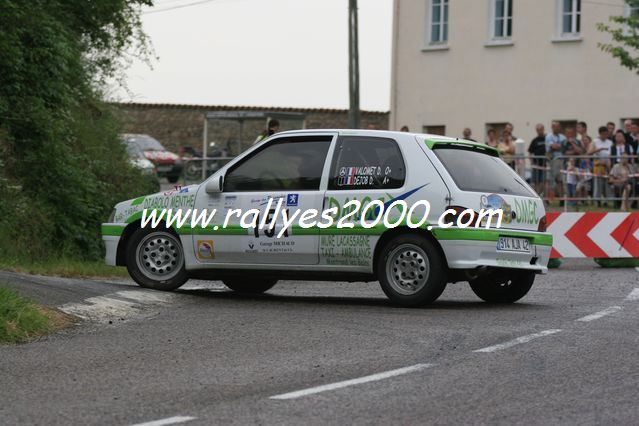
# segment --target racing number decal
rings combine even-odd
[[[256,222],[258,226],[254,228],[254,237],[259,238],[261,231],[265,237],[271,238],[275,236],[277,232],[278,232],[276,228],[277,222],[277,218],[274,219],[273,216],[275,213],[276,209],[270,209],[267,214],[264,222],[265,226],[261,230],[259,226],[262,222],[259,213]],[[286,217],[289,217],[289,209],[283,209],[281,214],[286,214]],[[289,237],[288,229],[286,229],[283,234],[283,237]]]

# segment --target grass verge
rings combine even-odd
[[[5,287],[0,287],[0,343],[18,343],[25,342],[72,325],[72,318],[65,314],[56,310],[40,305],[35,304],[27,299],[20,296],[14,291]]]
[[[109,266],[100,261],[84,261],[65,259],[31,262],[3,259],[0,259],[0,270],[6,270],[23,273],[54,276],[70,278],[89,278],[93,277],[114,278],[127,278],[128,274],[126,268],[120,267]]]

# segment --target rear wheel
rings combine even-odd
[[[376,266],[378,278],[382,289],[389,299],[397,304],[409,307],[418,306],[430,303],[437,299],[445,289],[446,279],[445,260],[432,242],[425,238],[417,235],[406,234],[395,237],[382,248]]]
[[[276,279],[257,278],[247,277],[238,277],[234,278],[224,279],[223,282],[227,287],[234,291],[239,293],[256,294],[264,293],[273,287],[277,283]]]
[[[163,228],[150,229],[140,228],[132,235],[127,247],[126,260],[127,269],[131,277],[142,287],[166,291],[176,290],[189,279],[184,266],[184,251],[178,237]]]
[[[471,288],[476,295],[483,300],[490,303],[513,303],[524,297],[530,290],[534,282],[535,276],[534,272],[526,271],[509,271],[502,273],[494,273],[483,276],[469,282]]]

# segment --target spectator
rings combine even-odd
[[[588,126],[585,121],[581,121],[577,123],[577,138],[583,145],[584,137],[588,135]],[[588,150],[588,146],[584,146],[585,149]]]
[[[516,146],[512,136],[506,127],[503,131],[502,136],[498,144],[497,149],[502,157],[502,158],[510,167],[514,169],[515,165],[514,159],[512,157],[516,151]]]
[[[514,128],[514,126],[509,122],[508,121],[505,125],[505,130],[507,130],[509,135],[511,136],[512,140],[517,140],[518,138],[513,134]]]
[[[597,200],[597,205],[602,206],[602,197],[609,197],[610,191],[606,176],[610,169],[610,161],[612,142],[608,138],[608,128],[605,126],[601,126],[598,131],[600,136],[592,142],[589,152],[589,154],[595,156],[594,165],[594,182],[593,195]],[[607,202],[604,201],[603,205],[607,207]]]
[[[561,156],[564,145],[566,142],[566,137],[561,132],[561,124],[557,121],[552,121],[552,133],[547,135],[545,140],[546,150],[546,154],[550,159],[550,184],[555,196],[559,197],[561,196],[562,180],[561,170],[563,163]]]
[[[609,137],[611,137],[615,134],[615,130],[616,126],[614,122],[608,122],[606,125],[608,132]]]
[[[634,140],[634,145],[637,146],[639,145],[639,124],[635,122],[631,125],[630,137]],[[634,152],[637,152],[636,148]]]
[[[496,136],[496,132],[493,128],[489,128],[487,131],[487,135],[488,139],[485,143],[489,146],[496,148],[498,147],[499,142]]]
[[[637,151],[637,139],[632,137],[632,131],[633,121],[630,119],[626,119],[624,122],[624,135],[626,139],[626,143],[632,147],[634,153],[638,152]],[[635,161],[629,161],[632,163]]]
[[[568,201],[568,205],[575,206],[577,202],[573,199],[576,197],[576,189],[578,181],[578,170],[575,166],[575,158],[569,158],[566,163],[566,189]]]
[[[585,153],[582,142],[577,139],[575,129],[571,128],[566,128],[566,140],[563,147],[563,154],[566,156],[579,156]]]
[[[472,138],[472,132],[470,128],[466,127],[463,131],[463,139],[475,142],[477,141]]]
[[[627,211],[629,206],[628,201],[631,190],[631,176],[633,173],[633,167],[629,164],[627,155],[623,153],[619,163],[615,164],[610,173],[609,182],[614,187],[614,197],[620,199],[620,202],[616,199],[615,204],[618,209],[620,206],[622,211]]]
[[[589,199],[592,189],[592,174],[591,161],[588,159],[583,159],[579,162],[578,177],[578,181],[576,191],[578,197],[584,199],[583,204],[585,204],[588,197]]]
[[[280,126],[280,122],[276,119],[271,119],[268,123],[268,128],[261,133],[252,144],[256,144],[266,138],[278,132],[279,132]]]
[[[633,156],[634,152],[633,148],[626,141],[625,133],[621,130],[617,130],[615,134],[613,147],[612,145],[611,150],[611,156],[614,164],[620,163],[622,156]]]
[[[536,158],[531,159],[532,167],[532,182],[535,189],[539,194],[543,194],[544,176],[546,159],[545,158],[546,152],[545,137],[546,139],[545,129],[543,124],[537,124],[535,128],[537,133],[537,135],[531,142],[528,148],[528,153]]]
[[[410,132],[409,127],[405,125],[401,127],[400,132]]]

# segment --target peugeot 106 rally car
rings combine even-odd
[[[108,222],[102,225],[107,264],[126,266],[132,278],[141,286],[161,290],[175,290],[191,278],[221,280],[233,291],[253,293],[265,292],[282,279],[300,279],[342,281],[379,281],[385,294],[394,302],[406,306],[422,305],[438,298],[448,283],[467,281],[475,293],[484,301],[507,303],[519,300],[529,291],[537,274],[546,272],[553,239],[547,231],[544,205],[534,190],[500,159],[496,150],[478,143],[432,135],[360,130],[307,130],[279,133],[255,145],[200,184],[122,202],[116,206]],[[177,225],[140,226],[144,211],[217,210],[215,219],[206,226]],[[321,220],[309,227],[300,221],[287,228],[279,210],[285,211],[288,218],[312,209],[319,211]],[[474,214],[486,209],[502,209],[501,228],[492,218],[487,229],[486,218]],[[239,214],[226,216],[231,210],[253,211],[257,217],[248,227]],[[412,223],[399,213],[402,200],[412,211]],[[390,213],[383,223],[378,220],[385,210]],[[357,207],[357,203],[374,206],[367,210]]]

